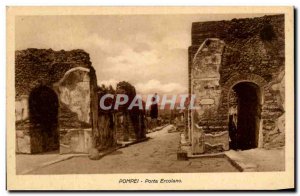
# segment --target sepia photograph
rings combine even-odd
[[[165,8],[161,7],[117,8],[96,7],[92,8],[52,7],[7,7],[8,26],[7,49],[7,158],[8,186],[12,189],[64,189],[135,190],[256,189],[293,188],[294,164],[294,114],[293,7],[252,7],[252,11],[242,7],[207,7]],[[240,187],[233,182],[243,178],[255,181],[251,185],[244,182]],[[222,180],[220,185],[205,187],[205,178],[212,182]],[[53,183],[46,183],[50,178]],[[97,183],[96,179],[104,179]],[[78,177],[78,182],[73,181]]]

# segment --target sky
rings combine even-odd
[[[192,22],[220,20],[229,20],[235,18],[241,18],[258,16],[262,16],[265,14],[247,15],[217,15],[183,14],[181,15],[109,15],[87,16],[20,16],[16,17],[16,29],[15,34],[16,46],[16,50],[22,50],[28,48],[38,48],[58,50],[62,50],[82,49],[90,54],[92,65],[96,71],[98,85],[102,84],[115,86],[119,81],[126,81],[134,85],[138,93],[143,95],[156,93],[169,95],[174,94],[188,93],[188,48],[191,44],[191,32]]]

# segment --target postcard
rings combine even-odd
[[[294,40],[293,7],[21,7],[7,6],[7,15],[7,190],[202,190],[271,190],[294,189]]]

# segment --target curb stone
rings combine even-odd
[[[243,172],[252,172],[257,171],[258,165],[251,162],[250,162],[236,152],[232,150],[228,151],[227,151],[224,153],[226,158],[230,161],[230,163],[240,171]]]

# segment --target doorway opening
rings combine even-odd
[[[50,88],[45,86],[41,86],[32,90],[29,97],[29,113],[30,125],[31,145],[31,149],[32,153],[37,153],[54,151],[59,149],[59,145],[58,122],[58,108],[59,104],[57,94]]]
[[[231,102],[233,99],[235,103],[230,103],[229,116],[229,122],[230,148],[236,150],[245,150],[259,147],[258,146],[259,130],[260,126],[261,112],[261,94],[259,86],[251,82],[241,82],[233,86],[231,96],[233,95],[235,97],[230,97]]]

